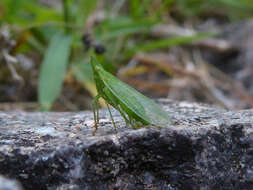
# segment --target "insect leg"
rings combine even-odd
[[[106,103],[107,107],[112,121],[115,131],[117,132],[116,125],[113,119],[113,117],[109,106],[107,102]]]
[[[99,123],[99,106],[98,101],[99,97],[95,103],[96,109],[97,112],[95,113],[97,114],[96,117],[97,121],[96,121],[98,125]]]
[[[95,133],[97,130],[98,126],[97,126],[99,122],[99,112],[98,105],[98,101],[101,96],[99,93],[92,101],[92,107],[94,118],[94,129],[95,127],[93,134],[94,136],[95,134]]]
[[[127,124],[130,124],[130,121],[125,114],[123,110],[120,106],[117,106],[117,110],[119,111],[121,115],[124,119]]]
[[[129,123],[129,121],[124,113],[124,111],[120,105],[119,107],[120,103],[119,105],[119,100],[111,93],[109,89],[105,87],[103,90],[105,94],[106,98],[103,99],[107,99],[105,100],[109,102],[109,104],[110,104],[116,109],[119,111],[121,115],[124,119],[126,123]]]

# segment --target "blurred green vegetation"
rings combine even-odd
[[[231,21],[249,17],[253,15],[253,4],[251,0],[207,0],[209,1],[201,0],[179,0],[175,1],[177,5],[176,5],[178,13],[183,17],[194,17],[192,16],[202,17],[200,16],[206,17],[211,15],[215,15],[220,17],[221,18],[229,19]]]
[[[44,58],[41,62],[38,90],[38,95],[41,106],[45,109],[50,109],[53,103],[60,94],[64,78],[67,73],[71,73],[92,95],[96,94],[95,87],[92,81],[92,72],[89,65],[89,56],[95,52],[91,49],[86,51],[83,45],[82,39],[84,33],[90,33],[94,41],[105,46],[106,52],[100,56],[106,69],[112,72],[116,71],[120,64],[124,64],[131,56],[140,51],[151,51],[191,42],[205,36],[200,34],[187,37],[182,37],[154,39],[149,36],[150,31],[154,25],[168,22],[169,18],[172,16],[180,22],[186,19],[193,18],[201,19],[209,15],[217,15],[229,21],[249,17],[253,15],[253,7],[252,0],[211,0],[207,1],[201,0],[127,0],[104,1],[102,0],[72,0],[52,1],[50,6],[38,0],[1,0],[0,5],[0,27],[7,24],[10,25],[11,31],[17,42],[22,41],[13,53],[26,53],[34,50]],[[97,17],[97,21],[92,22],[92,18]]]

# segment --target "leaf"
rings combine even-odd
[[[70,47],[72,40],[71,36],[60,34],[56,34],[52,39],[44,57],[40,70],[39,81],[39,90],[38,88],[39,101],[42,107],[42,108],[47,110],[51,108],[53,102],[55,101],[61,90],[62,85],[65,74],[68,61],[70,53]]]
[[[55,9],[44,6],[40,4],[39,4],[37,0],[24,0],[26,1],[20,0],[4,0],[4,5],[6,9],[4,19],[10,23],[12,24],[16,24],[22,26],[24,26],[39,25],[49,21],[58,21],[63,20],[61,16]]]
[[[92,68],[90,64],[90,62],[86,61],[88,62],[83,61],[79,61],[79,62],[74,63],[71,68],[71,71],[79,82],[88,90],[90,94],[94,97],[97,95],[97,92],[95,84],[93,78],[93,73]],[[105,107],[106,105],[104,101],[104,100],[100,99],[99,102],[102,107]]]
[[[124,16],[122,16],[115,18],[107,20],[106,20],[97,27],[95,29],[95,35],[97,40],[102,41],[108,40],[122,36],[139,33],[142,32],[142,33],[149,32],[152,26],[158,22],[157,20],[144,18],[142,19],[134,20],[128,17]]]
[[[143,52],[152,51],[160,48],[171,47],[173,46],[185,44],[193,41],[196,40],[203,38],[209,37],[215,35],[215,34],[200,33],[192,36],[187,36],[173,37],[165,39],[153,41],[152,42],[137,46],[134,48],[133,48],[126,53],[129,55],[131,55],[137,52],[138,51],[145,51]]]
[[[74,74],[78,81],[80,81],[90,93],[94,96],[97,94],[93,79],[92,73],[92,69],[91,66],[89,62],[80,61],[72,65],[71,70],[72,73]]]
[[[123,105],[122,108],[123,108],[125,112],[129,110],[135,114],[135,115],[130,116],[135,119],[139,117],[140,118],[146,122],[157,126],[164,126],[168,125],[169,122],[170,124],[170,119],[167,113],[157,104],[152,100],[148,98],[133,88],[129,86],[112,75],[104,70],[96,60],[96,59],[92,57],[91,60],[91,64],[92,64],[95,71],[97,71],[99,78],[103,83],[118,100]]]
[[[76,22],[77,24],[81,24],[82,25],[86,23],[88,17],[96,7],[96,6],[98,2],[98,0],[83,0],[78,4],[78,8],[76,16]]]

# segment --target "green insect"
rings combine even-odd
[[[148,98],[131,87],[121,81],[114,76],[103,69],[103,68],[93,56],[90,61],[92,66],[94,79],[98,93],[98,95],[93,99],[92,104],[92,109],[93,107],[95,133],[98,127],[99,121],[99,115],[98,102],[99,98],[103,98],[105,100],[113,125],[116,131],[116,126],[114,121],[108,104],[109,104],[119,111],[126,123],[130,125],[134,128],[140,127],[148,125],[153,125],[162,127],[167,125],[170,123],[170,119],[167,113],[157,104],[152,100]]]

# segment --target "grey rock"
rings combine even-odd
[[[0,190],[23,190],[20,184],[20,183],[15,180],[12,180],[0,175]]]
[[[172,118],[173,122],[162,128],[152,126],[136,129],[126,126],[122,118],[117,111],[112,110],[117,127],[117,134],[114,130],[107,111],[102,109],[99,129],[93,137],[93,118],[91,112],[59,113],[0,112],[0,173],[20,181],[26,190],[62,190],[66,189],[81,190],[132,190],[154,189],[159,190],[248,190],[253,189],[253,110],[232,112],[201,104],[182,102],[172,102],[168,100],[158,100]]]

